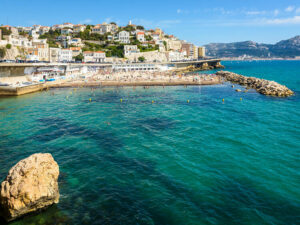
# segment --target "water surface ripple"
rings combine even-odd
[[[37,215],[28,216],[10,224],[172,224],[257,224],[299,224],[300,206],[299,182],[300,178],[299,166],[300,140],[300,61],[274,61],[272,62],[225,62],[228,70],[250,76],[255,76],[277,81],[286,85],[295,91],[296,95],[286,99],[281,99],[263,96],[254,91],[236,93],[229,83],[212,86],[168,87],[134,88],[99,88],[95,90],[84,88],[76,90],[70,89],[59,89],[17,97],[0,99],[0,179],[4,179],[9,169],[21,159],[37,152],[51,152],[59,165],[61,173],[59,180],[61,198],[58,204]]]

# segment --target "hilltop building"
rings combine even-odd
[[[125,31],[121,31],[120,33],[119,31],[118,38],[119,42],[125,44],[129,44],[130,42],[130,36],[129,32]]]

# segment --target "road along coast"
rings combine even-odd
[[[279,97],[286,97],[290,96],[294,94],[294,92],[285,86],[278,83],[274,81],[271,81],[254,77],[249,77],[230,72],[226,71],[219,71],[215,74],[223,78],[227,81],[241,85],[246,87],[246,89],[254,89],[261,94],[270,96]],[[237,91],[241,91],[238,88]]]

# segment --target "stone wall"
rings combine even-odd
[[[150,51],[152,52],[147,52],[133,53],[129,55],[127,55],[127,58],[131,61],[133,61],[138,62],[138,58],[140,57],[144,57],[146,61],[147,62],[151,62],[155,61],[162,62],[167,62],[167,58],[166,54],[161,52],[155,51]]]

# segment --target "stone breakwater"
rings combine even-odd
[[[253,77],[248,77],[230,72],[226,71],[219,71],[215,74],[222,77],[227,81],[229,81],[233,83],[236,83],[243,86],[246,86],[247,89],[251,88],[254,89],[261,94],[266,95],[280,97],[286,97],[290,96],[294,94],[295,93],[285,86],[278,83],[274,81],[264,80],[266,79],[261,79]]]

